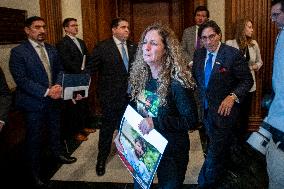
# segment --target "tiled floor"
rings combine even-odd
[[[265,160],[263,156],[252,149],[246,144],[242,144],[240,149],[236,150],[234,154],[225,176],[223,179],[223,185],[219,188],[238,189],[263,189],[267,188],[267,176],[265,166]],[[0,168],[1,176],[0,189],[23,187],[31,188],[30,187],[26,170],[25,161],[23,156],[24,152],[23,144],[19,138],[14,138],[14,140],[19,140],[18,144],[8,145],[11,144],[1,135],[0,142]],[[106,189],[128,189],[132,188],[132,184],[107,183],[85,182],[50,181],[50,188],[59,189],[87,189],[91,188]],[[42,175],[47,182],[61,166],[57,164],[51,159],[47,149],[42,158],[43,171]],[[69,141],[70,151],[74,151],[80,144],[73,141]],[[193,185],[184,185],[184,189],[190,189],[196,187]],[[13,138],[13,132],[14,131],[9,131],[9,137]],[[158,185],[154,184],[152,188],[156,189]],[[201,135],[202,142],[204,140],[203,134]],[[10,187],[4,187],[6,183]]]

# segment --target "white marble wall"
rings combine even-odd
[[[81,5],[81,1],[79,0],[61,0],[62,8],[62,22],[65,18],[70,17],[72,17],[77,19],[77,22],[79,26],[79,32],[77,36],[78,37],[82,39],[83,39],[82,18]],[[64,32],[63,33],[64,35]]]
[[[222,31],[222,41],[224,41],[225,37],[225,0],[207,0],[207,3],[208,9],[210,12],[210,19],[215,21],[220,27]]]

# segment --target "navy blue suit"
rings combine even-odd
[[[204,80],[204,68],[207,50],[204,48],[196,50],[193,61],[193,75],[197,83],[198,94],[201,105],[202,120],[205,126],[207,134],[209,138],[208,153],[198,178],[198,183],[202,188],[210,187],[214,188],[224,170],[224,164],[232,141],[234,141],[234,132],[233,132],[239,112],[239,104],[235,102],[231,110],[230,115],[226,116],[222,116],[218,114],[218,109],[222,101],[231,93],[235,93],[241,103],[242,100],[253,84],[253,80],[248,67],[238,50],[225,44],[221,44],[212,70],[207,88],[205,87]],[[208,102],[208,109],[204,109],[205,97]]]
[[[90,65],[90,69],[93,71],[98,71],[99,75],[98,84],[98,94],[102,109],[103,117],[103,124],[100,129],[99,140],[99,146],[98,161],[106,161],[107,158],[110,152],[112,139],[114,131],[119,128],[119,124],[128,103],[127,93],[129,73],[127,71],[124,65],[121,55],[117,46],[112,38],[106,40],[99,43],[94,49]],[[129,58],[129,67],[128,69],[129,71],[133,61],[137,46],[131,41],[127,41],[127,46]]]
[[[49,87],[48,77],[43,65],[36,51],[29,41],[24,41],[23,43],[11,50],[10,60],[9,64],[12,75],[17,85],[16,92],[16,106],[25,113],[27,129],[26,137],[27,147],[27,157],[31,166],[32,176],[39,177],[40,163],[40,152],[43,129],[46,126],[49,133],[49,142],[54,156],[58,156],[60,153],[60,123],[60,107],[59,109],[60,100],[54,100],[49,97],[43,97]],[[50,45],[45,43],[45,48],[48,54],[52,76],[52,85],[61,83],[62,78],[61,67],[56,49]]]

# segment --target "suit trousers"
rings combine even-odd
[[[39,177],[40,169],[40,161],[41,149],[45,131],[47,131],[48,137],[47,137],[50,148],[55,158],[61,153],[60,134],[60,110],[57,108],[46,107],[44,110],[35,112],[25,112],[25,115],[27,127],[26,139],[27,155],[28,164],[31,169],[31,173],[33,177]]]
[[[89,106],[88,103],[88,99],[83,99],[81,100],[76,102],[76,104],[73,103],[72,100],[64,101],[63,118],[63,130],[62,134],[65,139],[76,134],[77,133],[81,131],[85,128],[90,126],[89,120],[90,116]]]
[[[128,104],[129,100],[125,95],[125,98],[121,99],[120,103],[119,104],[116,102],[102,103],[102,114],[103,112],[102,124],[100,128],[99,134],[99,138],[98,149],[99,150],[98,154],[97,161],[106,161],[110,153],[111,147],[114,131],[119,129],[121,119]]]
[[[209,139],[207,151],[207,155],[198,177],[198,183],[199,187],[204,188],[215,188],[218,183],[224,172],[227,161],[230,157],[230,148],[234,139],[233,129],[227,125],[223,127],[221,124],[217,124],[218,116],[217,112],[206,111],[204,124],[206,129],[206,134],[208,135]]]

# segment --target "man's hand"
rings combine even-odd
[[[57,99],[61,98],[62,91],[62,87],[59,85],[57,84],[53,86],[49,89],[48,96],[52,98],[53,99]]]
[[[77,104],[76,103],[77,100],[81,100],[86,97],[82,97],[82,95],[81,94],[77,94],[75,99],[72,99],[73,104]]]
[[[228,116],[230,113],[235,101],[234,97],[230,95],[228,95],[222,102],[220,106],[219,105],[218,114],[220,114],[222,116]]]

